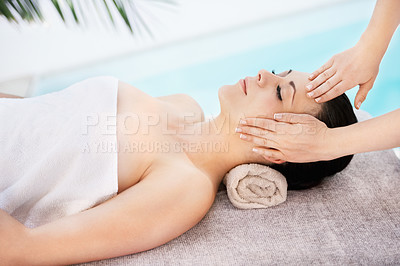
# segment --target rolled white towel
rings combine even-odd
[[[230,170],[224,177],[223,182],[226,185],[227,189],[228,198],[235,207],[242,209],[265,208],[277,205],[286,201],[287,195],[287,182],[285,177],[279,172],[267,166],[259,164],[242,164]]]

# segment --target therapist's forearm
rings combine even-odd
[[[377,0],[377,1],[372,17],[366,30],[362,35],[358,44],[366,45],[370,51],[375,53],[378,56],[382,58],[386,51],[392,37],[394,33],[400,22],[400,0]]]
[[[335,158],[347,155],[358,153],[374,151],[388,149],[396,147],[400,147],[400,109],[396,110],[378,117],[344,127],[333,128],[328,131],[328,138],[327,140],[330,146],[331,153]]]

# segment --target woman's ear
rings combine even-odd
[[[279,159],[275,159],[265,156],[263,156],[266,160],[276,164],[281,164],[286,162],[286,161]]]

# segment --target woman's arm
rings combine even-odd
[[[0,208],[0,265],[24,265],[23,255],[26,249],[26,246],[29,229],[22,224],[6,212]]]
[[[182,234],[198,223],[208,211],[214,199],[212,187],[204,178],[198,178],[191,176],[178,176],[175,171],[168,176],[164,173],[150,176],[115,197],[100,205],[75,215],[69,216],[45,225],[32,229],[29,234],[28,244],[29,248],[25,249],[26,264],[44,265],[53,264],[72,264],[110,258],[139,252],[154,248],[163,244]]]
[[[0,93],[0,98],[24,98],[19,96],[15,95],[7,94],[4,93]]]
[[[352,154],[400,147],[400,108],[387,114],[345,127],[333,128],[328,130],[326,145],[331,147],[326,149],[331,151],[332,158],[335,158]]]
[[[378,0],[375,7],[370,23],[358,42],[354,47],[333,56],[330,60],[317,70],[311,74],[310,78],[312,81],[306,86],[309,91],[309,96],[316,99],[320,103],[325,102],[338,96],[359,84],[359,89],[354,101],[354,105],[358,110],[373,85],[378,74],[379,66],[394,33],[400,22],[400,0]]]
[[[362,42],[371,47],[372,51],[376,56],[380,56],[381,59],[386,51],[392,37],[394,33],[400,22],[400,1],[396,0],[377,0],[377,2],[372,16],[368,26],[364,33],[362,35],[359,42]]]
[[[400,146],[400,108],[384,115],[344,127],[336,128],[329,128],[322,122],[310,115],[304,114],[283,113],[281,117],[276,116],[275,120],[260,118],[245,118],[246,124],[238,125],[246,136],[244,140],[252,142],[259,145],[256,152],[264,156],[267,160],[274,159],[300,163],[324,160],[330,160],[347,155],[358,153],[380,150],[392,148]]]

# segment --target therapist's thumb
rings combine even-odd
[[[310,121],[310,119],[314,118],[313,116],[306,114],[285,113],[275,113],[274,115],[274,119],[277,121],[281,122],[294,123],[305,123],[309,121]]]
[[[360,85],[354,101],[354,106],[357,108],[355,109],[359,109],[361,105],[365,100],[374,83],[375,79],[372,79],[367,82],[363,84]]]

